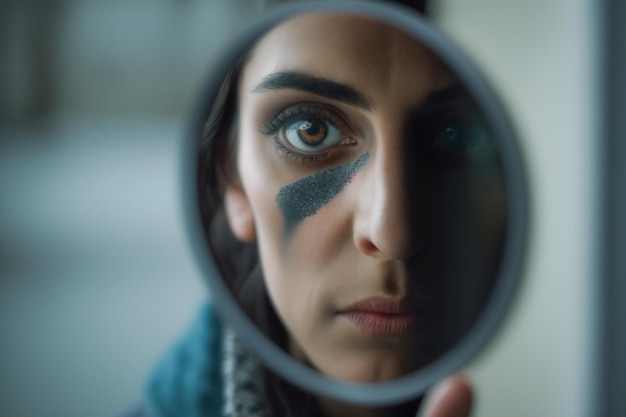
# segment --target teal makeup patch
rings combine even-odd
[[[369,161],[370,155],[366,153],[353,162],[337,167],[329,169],[301,179],[281,188],[275,200],[283,212],[286,233],[290,234],[300,221],[314,214],[338,195],[347,185],[351,180]]]

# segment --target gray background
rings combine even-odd
[[[153,365],[194,314],[206,292],[185,238],[179,193],[180,143],[195,96],[217,52],[259,12],[258,3],[244,0],[59,1],[4,1],[0,3],[0,342],[0,417],[116,416],[140,399],[143,382]],[[514,117],[528,166],[533,218],[523,286],[504,328],[485,352],[466,368],[479,393],[476,416],[589,416],[593,400],[589,397],[594,353],[596,245],[594,232],[597,219],[597,17],[592,0],[447,0],[436,2],[435,20],[486,72]]]

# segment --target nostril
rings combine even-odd
[[[363,239],[358,239],[357,244],[358,247],[360,251],[367,255],[372,256],[376,256],[381,254],[380,250],[372,241],[368,239],[362,238]]]
[[[356,236],[354,241],[355,245],[359,251],[367,256],[377,258],[381,258],[397,260],[406,260],[426,250],[427,246],[424,241],[419,242],[412,240],[403,240],[398,237],[390,240],[380,239],[373,239],[369,236],[360,235],[362,236]]]

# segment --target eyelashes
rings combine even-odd
[[[471,107],[452,105],[433,108],[412,117],[406,128],[408,152],[416,162],[425,162],[432,167],[438,166],[442,169],[451,168],[461,163],[481,159],[492,152],[494,144],[482,120]],[[262,123],[261,133],[269,137],[285,159],[306,164],[326,159],[338,150],[360,144],[361,140],[354,135],[356,131],[337,110],[327,105],[306,103],[293,105],[285,108],[272,118]]]
[[[474,118],[469,117],[465,115],[455,115],[437,121],[430,126],[427,131],[431,145],[434,150],[442,152],[453,158],[472,158],[485,151],[491,143],[491,139],[482,123]]]
[[[286,158],[305,163],[327,158],[331,152],[339,147],[356,145],[358,141],[349,134],[351,130],[348,125],[336,111],[327,107],[309,104],[301,104],[288,107],[269,120],[264,123],[261,129],[261,133],[270,137],[276,147]]]
[[[406,134],[409,151],[420,165],[439,171],[445,171],[470,164],[480,164],[493,157],[496,148],[495,143],[484,120],[477,109],[470,104],[462,102],[453,102],[445,105],[429,108],[424,111],[417,112],[408,124]]]

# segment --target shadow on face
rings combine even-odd
[[[232,79],[224,81],[222,95],[214,105],[200,149],[200,195],[213,254],[228,285],[244,309],[272,340],[298,360],[331,377],[360,383],[395,379],[433,362],[463,338],[476,321],[494,285],[506,232],[506,192],[499,151],[481,110],[450,68],[431,49],[386,23],[350,14],[318,12],[296,16],[279,24],[258,41],[232,71]]]

